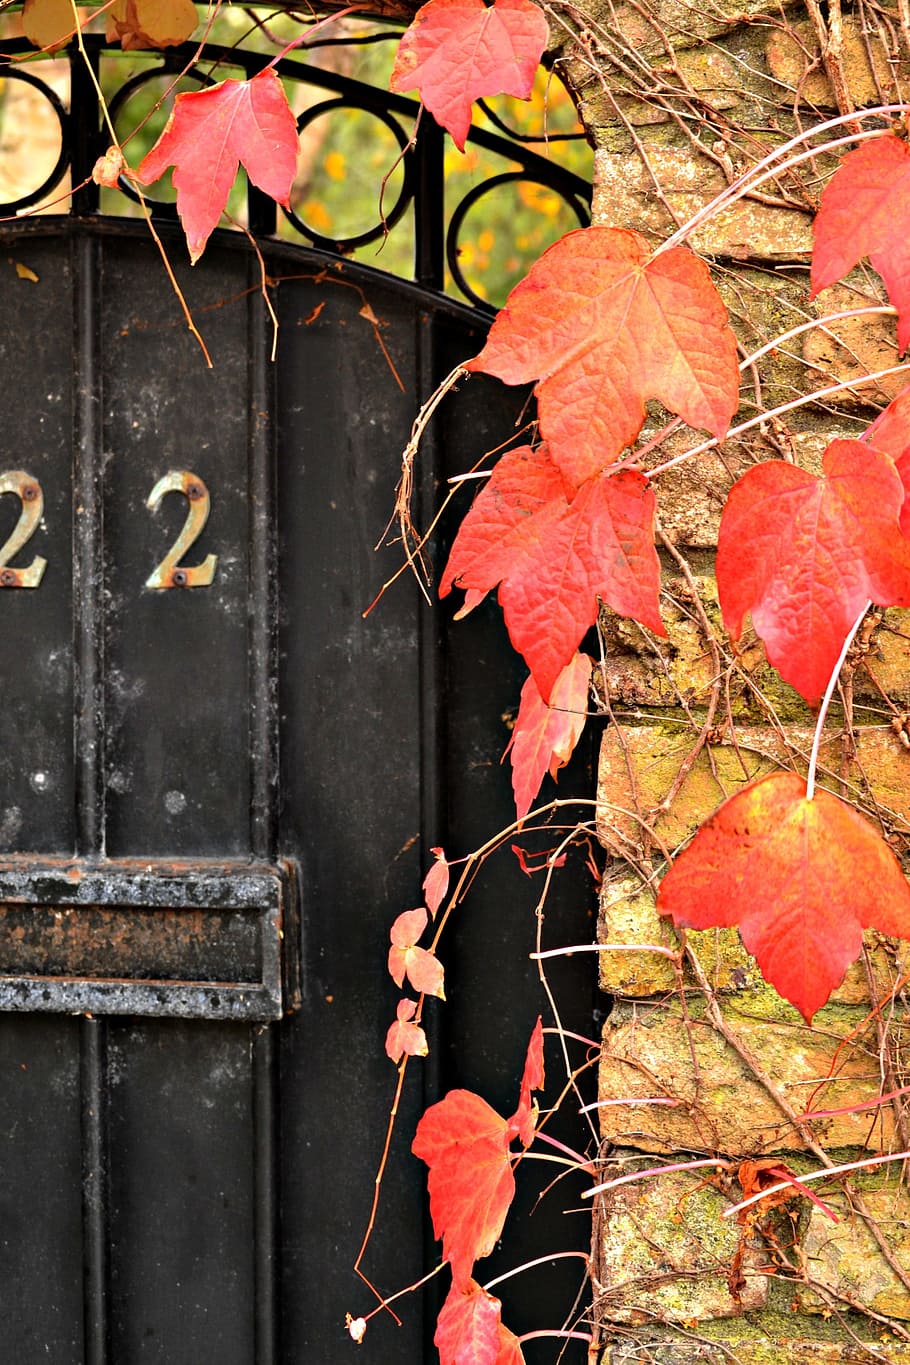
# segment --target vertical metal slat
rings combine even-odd
[[[276,855],[278,759],[276,714],[277,698],[277,608],[273,429],[272,424],[274,382],[268,351],[269,320],[261,295],[255,288],[256,261],[251,261],[248,312],[250,558],[249,562],[250,710],[250,847],[254,857],[272,861]],[[276,1365],[278,1357],[277,1236],[277,1076],[274,1029],[260,1026],[252,1029],[255,1328],[255,1365]]]
[[[102,578],[102,503],[100,486],[102,451],[102,396],[98,315],[101,242],[87,236],[76,240],[74,267],[74,345],[75,385],[73,463],[74,738],[75,758],[76,852],[87,859],[104,855],[104,772]],[[87,1017],[80,1022],[83,1201],[83,1285],[86,1365],[108,1365],[108,1241],[105,1099],[105,1024]]]
[[[107,1198],[105,1066],[105,1026],[101,1020],[84,1017],[79,1022],[80,1036],[81,1131],[82,1151],[84,1350],[85,1365],[109,1365],[108,1293],[108,1254],[109,1232]]]

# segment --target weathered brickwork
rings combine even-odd
[[[885,312],[796,333],[744,371],[741,422],[763,409],[848,381],[850,389],[751,430],[662,476],[657,491],[665,570],[662,609],[669,637],[660,641],[629,621],[605,614],[598,682],[609,715],[600,755],[598,833],[609,856],[599,927],[601,988],[614,1002],[604,1030],[599,1085],[604,1180],[701,1159],[706,1165],[611,1186],[598,1197],[594,1252],[594,1305],[603,1365],[642,1361],[654,1365],[819,1365],[849,1361],[910,1361],[910,1199],[897,1162],[811,1183],[822,1206],[801,1195],[725,1218],[777,1162],[797,1175],[910,1148],[907,1096],[878,1100],[910,1083],[910,946],[867,933],[867,951],[810,1026],[763,981],[734,930],[690,933],[683,944],[655,910],[654,890],[665,860],[721,801],[752,779],[785,765],[805,772],[814,716],[767,664],[761,644],[748,633],[734,652],[722,632],[712,563],[721,510],[729,486],[756,460],[784,457],[816,473],[831,439],[858,436],[906,378],[867,376],[897,364],[893,317]],[[910,64],[906,15],[896,4],[868,14],[807,3],[777,7],[657,0],[649,5],[599,4],[575,11],[579,41],[565,67],[596,145],[595,222],[634,229],[657,244],[704,207],[771,148],[841,110],[905,96]],[[808,268],[819,189],[837,161],[824,154],[782,175],[703,224],[690,241],[710,262],[746,355],[813,318],[886,303],[878,277],[866,269],[808,302]],[[910,613],[890,610],[873,624],[848,670],[847,715],[835,707],[821,756],[822,782],[860,805],[903,856],[910,848]],[[692,432],[676,431],[661,445],[661,461],[692,446]],[[644,437],[660,431],[668,416],[654,405]]]

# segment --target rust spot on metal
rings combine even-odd
[[[0,585],[7,587],[15,587],[18,581],[16,571],[12,569],[7,568],[0,571]]]
[[[33,484],[24,484],[21,489],[21,496],[23,501],[28,502],[34,501],[39,496],[39,489]]]

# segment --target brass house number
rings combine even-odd
[[[167,493],[176,491],[186,497],[188,504],[186,521],[172,548],[146,580],[145,588],[163,590],[209,586],[213,582],[218,556],[210,552],[199,565],[181,565],[180,561],[200,536],[209,517],[210,496],[204,481],[191,472],[171,470],[156,483],[145,504],[154,513]],[[41,581],[48,562],[38,555],[27,568],[10,568],[10,561],[22,550],[39,526],[44,510],[43,492],[38,481],[24,470],[0,472],[0,493],[10,493],[19,498],[21,509],[17,524],[0,550],[0,588],[37,588]]]

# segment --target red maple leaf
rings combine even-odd
[[[902,353],[910,343],[910,237],[905,226],[910,205],[910,146],[897,136],[884,136],[868,142],[847,154],[822,194],[819,212],[815,219],[810,299],[848,273],[866,255],[885,283],[890,301],[898,311],[898,347]]]
[[[699,929],[720,926],[738,926],[745,948],[755,957],[764,977],[810,1022],[862,949],[862,928],[873,927],[888,935],[910,938],[910,888],[896,857],[874,828],[853,808],[826,791],[817,789],[812,800],[806,798],[806,781],[793,773],[774,773],[743,789],[723,804],[676,859],[659,887],[658,908],[678,925]]]
[[[449,883],[449,867],[443,848],[435,847],[430,850],[435,860],[425,877],[422,886],[424,893],[426,905],[432,917],[434,918],[447,891]]]
[[[500,1301],[489,1294],[473,1279],[469,1279],[466,1285],[460,1288],[453,1282],[448,1295],[438,1317],[434,1343],[439,1351],[440,1365],[494,1365],[499,1351]]]
[[[523,1146],[527,1148],[533,1139],[538,1115],[536,1102],[532,1103],[531,1092],[543,1088],[545,1079],[544,1070],[543,1039],[542,1019],[538,1016],[529,1044],[521,1083],[518,1109],[509,1121],[510,1133],[518,1136]]]
[[[555,778],[559,769],[568,762],[585,726],[591,673],[593,662],[587,654],[576,653],[558,676],[551,693],[549,704],[543,701],[533,677],[529,677],[523,685],[518,714],[506,753],[511,752],[512,782],[518,819],[527,815],[547,772]]]
[[[423,906],[413,910],[404,912],[397,917],[390,930],[391,944],[388,957],[388,969],[397,986],[402,987],[406,975],[415,990],[444,1000],[444,968],[433,953],[416,945],[428,922],[428,912]]]
[[[443,1257],[450,1262],[455,1284],[460,1288],[467,1284],[475,1260],[491,1253],[499,1236],[516,1189],[509,1156],[510,1125],[484,1099],[469,1091],[456,1089],[430,1107],[420,1119],[412,1146],[413,1153],[427,1163],[431,1214],[436,1237],[443,1242]]]
[[[653,255],[647,241],[634,231],[591,226],[571,233],[549,248],[514,289],[492,326],[485,347],[466,368],[491,374],[513,385],[535,380],[541,433],[550,445],[551,459],[575,487],[613,462],[637,436],[645,418],[645,400],[654,397],[691,425],[723,438],[738,404],[739,377],[735,338],[705,264],[684,246]]]
[[[425,1056],[429,1053],[425,1031],[418,1025],[411,1022],[417,1008],[417,1003],[405,997],[398,1004],[396,1022],[391,1025],[387,1033],[384,1050],[393,1062],[398,1063],[403,1055],[416,1056]]]
[[[501,1303],[471,1278],[463,1289],[453,1284],[439,1315],[434,1340],[440,1355],[440,1365],[524,1365],[524,1358],[517,1337],[501,1324]]]
[[[499,598],[512,643],[524,656],[543,700],[549,700],[554,685],[597,615],[598,597],[620,614],[632,616],[662,636],[666,634],[659,612],[660,567],[653,541],[654,495],[643,476],[635,471],[599,475],[584,482],[570,501],[546,448],[519,447],[503,455],[461,525],[441,580],[440,595],[445,597],[453,585],[484,593],[500,583]]]
[[[470,126],[472,101],[481,97],[503,93],[525,99],[530,96],[536,72],[550,32],[543,11],[530,0],[496,0],[488,7],[480,0],[430,0],[418,12],[400,42],[390,80],[390,89],[399,93],[418,88],[424,105],[450,134],[459,150],[463,151]]]
[[[443,1242],[443,1257],[451,1263],[454,1284],[460,1291],[468,1286],[474,1261],[490,1253],[499,1237],[515,1188],[509,1144],[518,1135],[526,1147],[533,1137],[534,1113],[529,1091],[543,1085],[542,1023],[538,1018],[528,1047],[518,1109],[511,1120],[503,1119],[484,1099],[467,1090],[453,1090],[424,1113],[417,1127],[411,1151],[428,1165],[430,1208],[436,1237]]]
[[[892,459],[860,441],[838,440],[829,445],[823,459],[824,476],[818,477],[783,461],[766,461],[752,468],[731,490],[721,519],[717,560],[718,587],[725,625],[733,639],[741,635],[745,613],[751,611],[753,626],[765,643],[769,660],[812,706],[818,703],[856,616],[867,599],[882,605],[910,605],[910,548],[901,535],[898,520],[904,500],[903,486]]]
[[[225,206],[240,162],[254,185],[287,207],[296,169],[298,146],[296,121],[275,71],[267,69],[248,81],[227,80],[201,91],[178,94],[165,130],[134,173],[142,184],[154,182],[173,164],[178,213],[183,224],[193,264],[199,258]]]

